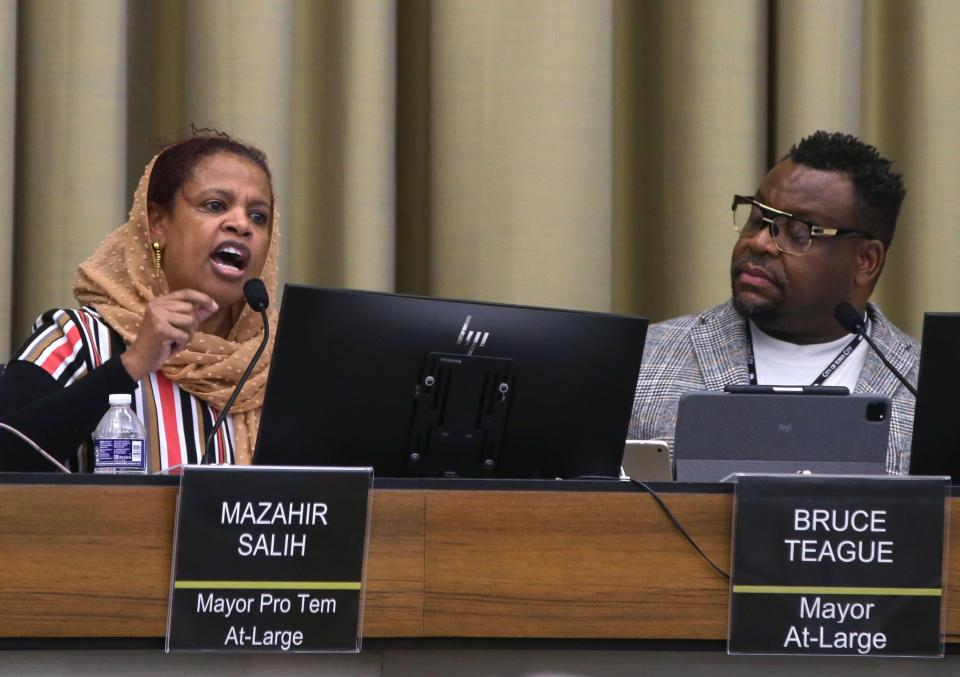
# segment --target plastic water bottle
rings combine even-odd
[[[94,472],[114,474],[120,473],[147,474],[149,470],[145,428],[140,420],[131,408],[131,394],[110,394],[109,399],[110,408],[99,423],[94,433]]]

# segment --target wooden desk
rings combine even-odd
[[[728,586],[687,544],[647,494],[629,491],[578,491],[374,489],[363,635],[378,638],[490,638],[725,639]],[[62,637],[147,638],[164,636],[177,486],[106,484],[23,484],[9,481],[0,486],[0,638]],[[729,567],[731,493],[670,493],[662,496],[704,551],[725,570]],[[948,640],[956,641],[960,632],[960,537],[950,538],[950,581],[948,597]],[[951,515],[957,520],[960,502],[952,498]]]

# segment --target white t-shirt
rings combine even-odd
[[[854,338],[854,334],[848,334],[834,341],[815,344],[796,344],[775,338],[763,332],[750,320],[749,325],[752,337],[758,385],[811,385]],[[821,385],[846,386],[852,394],[858,381],[867,355],[868,344],[862,340],[855,349]],[[867,333],[870,333],[870,324],[867,320]]]

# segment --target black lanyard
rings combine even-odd
[[[810,385],[817,386],[822,385],[858,347],[863,340],[863,336],[858,334],[848,343],[843,347],[837,355]],[[751,385],[757,385],[757,375],[751,328],[748,320],[746,326],[747,356],[747,364],[749,376],[749,381]]]

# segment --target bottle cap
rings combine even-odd
[[[125,406],[130,406],[132,399],[130,394],[122,393],[124,394],[109,394],[109,405],[112,406],[118,405]]]

